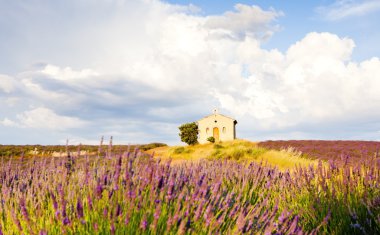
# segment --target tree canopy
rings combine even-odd
[[[179,128],[180,132],[179,135],[181,139],[181,141],[186,143],[189,145],[194,145],[198,143],[198,132],[199,134],[198,125],[194,122],[190,122],[192,123],[186,123],[180,126]]]

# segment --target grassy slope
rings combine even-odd
[[[257,143],[244,140],[236,140],[232,141],[229,141],[217,144],[207,144],[191,146],[166,146],[152,149],[147,152],[163,159],[171,158],[174,163],[184,162],[185,160],[197,161],[201,159],[231,159],[241,161],[248,161],[246,162],[254,161],[259,162],[263,161],[270,165],[275,166],[282,170],[294,168],[297,165],[307,166],[311,164],[317,164],[317,161],[301,157],[301,154],[290,149],[286,151],[269,150],[264,148],[258,147]]]

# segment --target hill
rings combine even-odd
[[[359,164],[359,162],[369,160],[380,156],[380,141],[358,141],[336,140],[334,141],[328,140],[278,140],[276,141],[267,141],[258,143],[258,146],[268,149],[272,149],[276,150],[287,149],[291,148],[297,151],[302,152],[302,155],[312,159],[319,159],[327,161],[333,161],[339,165],[346,165],[355,166]]]
[[[268,149],[258,146],[258,143],[252,142],[245,140],[226,141],[226,142],[211,144],[213,143],[204,144],[200,144],[192,146],[165,146],[151,149],[146,152],[162,159],[172,159],[173,163],[181,163],[187,160],[196,161],[203,159],[207,159],[211,160],[216,159],[221,159],[241,161],[252,162],[263,162],[272,166],[276,166],[280,169],[291,169],[298,165],[307,166],[317,164],[319,161],[302,157],[302,153],[298,152],[291,148],[280,150],[274,150]]]

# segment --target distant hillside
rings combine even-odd
[[[305,156],[315,159],[321,159],[327,161],[335,161],[337,164],[342,165],[346,164],[350,165],[354,165],[360,161],[375,157],[380,157],[380,142],[376,141],[345,141],[307,140],[281,140],[277,141],[267,141],[258,143],[258,146],[269,149],[279,150],[284,149],[292,148],[300,152]]]
[[[16,156],[14,157],[26,156],[24,157],[33,156],[53,156],[66,155],[66,152],[76,155],[80,152],[80,155],[89,154],[89,155],[100,154],[100,155],[104,154],[109,150],[110,146],[108,145],[67,145],[69,146],[63,145],[0,145],[0,157],[9,157]],[[111,147],[113,152],[116,153],[128,151],[133,151],[138,148],[144,151],[163,146],[167,145],[163,143],[149,143],[151,144],[131,145],[114,145]]]

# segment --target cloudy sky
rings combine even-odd
[[[221,112],[238,120],[237,137],[253,140],[282,139],[347,139],[380,140],[380,27],[380,0],[263,1],[247,0],[238,1],[196,0],[72,0],[58,1],[22,0],[16,1],[0,0],[0,144],[64,144],[67,138],[73,144],[80,143],[97,144],[102,136],[114,136],[114,142],[118,144],[159,142],[179,145],[178,126],[210,114],[215,107]]]

